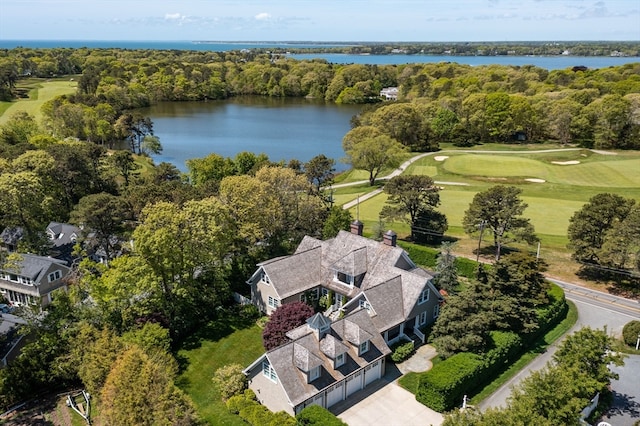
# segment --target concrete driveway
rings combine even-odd
[[[348,400],[332,406],[330,410],[350,426],[373,426],[377,425],[392,426],[426,426],[430,425],[439,426],[443,421],[443,416],[420,403],[416,400],[414,395],[399,386],[396,381],[401,374],[395,365],[388,363],[386,367],[387,371],[384,377],[368,387],[350,396]]]

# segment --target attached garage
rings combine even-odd
[[[380,378],[382,369],[382,361],[378,360],[365,368],[365,372],[364,385],[366,387],[372,382]]]
[[[343,400],[344,398],[344,381],[341,381],[328,389],[326,394],[327,408]]]
[[[363,373],[362,369],[356,373],[351,376],[347,377],[346,381],[347,385],[346,392],[346,398],[352,394],[357,391],[362,389],[363,385],[362,379]]]

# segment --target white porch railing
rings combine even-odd
[[[417,337],[421,340],[422,344],[424,344],[426,339],[425,333],[424,335],[418,328],[414,328],[413,331]]]

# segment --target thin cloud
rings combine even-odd
[[[257,20],[264,21],[269,20],[273,17],[268,13],[263,12],[256,15],[255,18]]]

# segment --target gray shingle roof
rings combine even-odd
[[[294,255],[271,260],[259,264],[264,270],[281,298],[285,298],[308,289],[318,286],[321,281],[321,247],[315,247],[303,252],[293,254]]]
[[[53,263],[63,266],[65,270],[69,269],[65,266],[66,262],[62,260],[29,254],[20,254],[21,260],[17,264],[19,268],[19,271],[10,271],[22,276],[32,279],[34,282],[39,283],[50,266]]]
[[[391,351],[377,330],[366,311],[356,311],[333,323],[329,332],[319,342],[315,333],[306,325],[299,327],[293,335],[301,336],[295,340],[280,346],[266,353],[266,357],[276,372],[278,379],[292,404],[297,405],[315,395],[320,390],[344,378],[355,371],[390,353]],[[370,335],[369,351],[362,355],[358,355],[358,347],[348,343],[345,334],[346,322],[350,324],[347,328],[359,327],[360,331],[356,333],[360,336]],[[333,358],[321,350],[326,347],[334,345],[337,354],[346,353],[346,362],[342,367],[334,368]],[[308,384],[306,371],[313,365],[322,367],[320,377]],[[261,368],[255,362],[253,368]],[[318,365],[316,358],[320,361]]]

